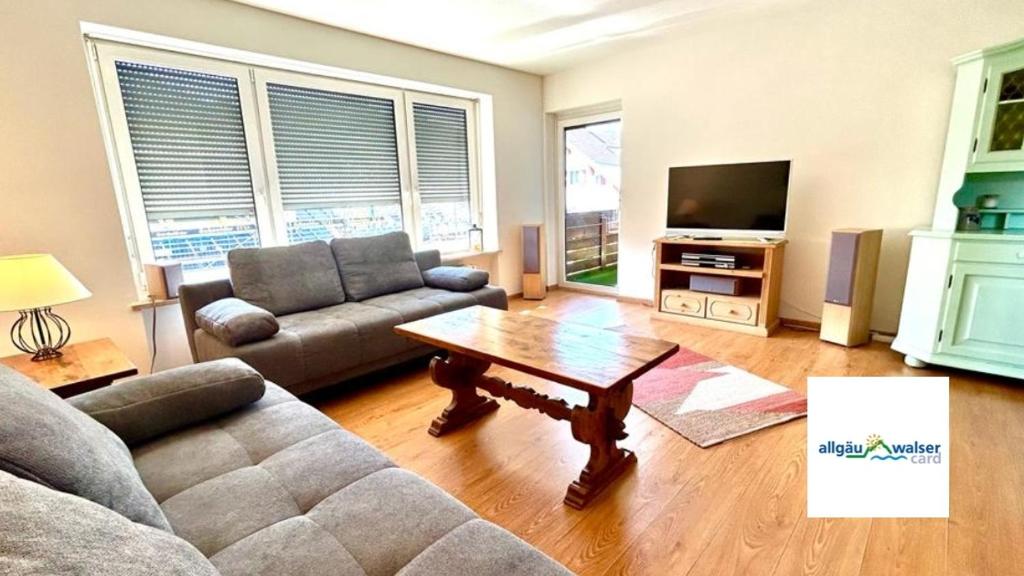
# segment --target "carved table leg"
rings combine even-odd
[[[452,401],[432,423],[428,433],[434,436],[440,436],[497,409],[499,405],[494,399],[486,398],[477,394],[476,387],[479,379],[490,366],[489,362],[451,352],[447,360],[437,357],[432,359],[430,365],[431,377],[437,385],[452,390]]]
[[[636,461],[636,456],[630,451],[617,447],[616,441],[626,438],[624,419],[630,409],[633,389],[631,381],[617,391],[609,391],[607,395],[599,396],[591,394],[588,407],[577,406],[572,410],[571,427],[574,438],[590,446],[590,457],[579,478],[569,486],[564,502],[571,507],[581,509],[594,499],[600,492]]]

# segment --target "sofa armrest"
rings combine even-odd
[[[442,262],[440,250],[435,249],[419,251],[414,253],[414,256],[421,273],[436,267],[441,266]]]
[[[183,317],[188,344],[194,362],[199,362],[194,341],[194,333],[198,328],[195,315],[199,309],[217,300],[234,296],[231,280],[223,279],[203,283],[185,284],[179,287],[179,302]]]
[[[129,380],[69,398],[68,402],[112,430],[130,447],[157,436],[189,426],[247,405],[260,399],[265,391],[264,379],[258,372],[240,360],[232,357],[176,368]]]

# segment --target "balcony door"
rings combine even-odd
[[[620,162],[622,120],[616,113],[559,122],[560,193],[559,197],[560,225],[560,284],[612,293],[618,290],[618,245],[621,171]]]

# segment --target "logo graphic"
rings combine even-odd
[[[908,443],[888,445],[879,434],[871,434],[867,438],[865,443],[859,444],[849,441],[843,442],[829,441],[819,445],[818,454],[833,454],[838,457],[852,459],[867,459],[881,461],[908,461],[915,464],[941,464],[941,444],[923,443],[916,441]]]

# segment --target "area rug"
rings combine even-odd
[[[712,359],[682,347],[677,353],[650,371],[634,381],[633,404],[702,448],[710,447],[726,440],[798,418],[806,416],[806,399],[804,395],[735,367]]]

